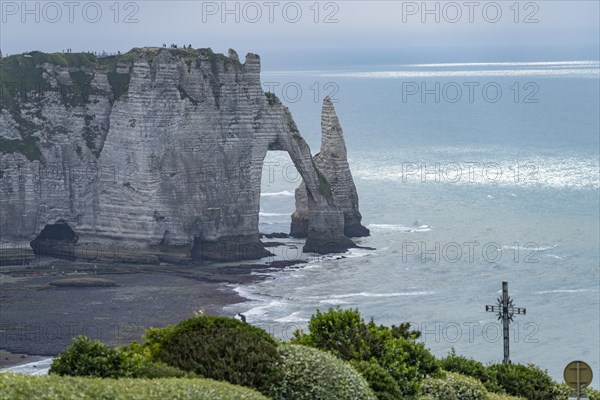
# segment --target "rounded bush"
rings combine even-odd
[[[448,372],[445,378],[430,378],[423,380],[421,388],[421,392],[424,396],[428,396],[435,400],[488,400],[488,394],[482,383],[474,378],[459,374]]]
[[[211,316],[197,316],[184,321],[161,333],[154,338],[156,348],[151,350],[159,360],[178,369],[193,372],[203,377],[226,381],[235,384],[255,388],[265,393],[273,383],[278,381],[278,371],[276,364],[279,359],[276,341],[264,330],[231,318]]]
[[[92,340],[84,336],[78,336],[72,340],[72,343],[58,357],[53,360],[49,372],[51,374],[78,376],[87,376],[105,378],[112,378],[134,376],[133,365],[127,358],[125,353],[110,347],[97,340]]]
[[[443,379],[439,378],[431,378],[423,381],[421,388],[421,395],[419,396],[419,400],[458,400],[454,391],[448,382]]]
[[[488,378],[488,373],[485,366],[481,362],[461,356],[456,354],[454,349],[447,356],[440,359],[440,367],[446,371],[458,373],[464,375],[473,377],[483,382],[485,382]]]
[[[378,400],[395,400],[400,399],[404,396],[395,380],[375,359],[371,361],[354,361],[350,363],[365,379],[375,394]]]
[[[487,368],[491,381],[510,395],[519,397],[523,397],[529,400],[558,400],[562,398],[560,386],[553,381],[546,371],[542,370],[534,365],[508,364],[493,364]]]
[[[375,400],[376,396],[369,387],[367,382],[352,366],[333,355],[316,349],[300,345],[283,344],[280,349],[281,359],[279,367],[282,371],[280,379],[268,394],[272,399],[277,400]]]

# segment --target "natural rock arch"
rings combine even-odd
[[[22,137],[23,124],[40,138],[38,153],[13,151],[1,154],[1,165],[0,240],[3,248],[31,242],[38,234],[33,228],[59,214],[78,235],[77,247],[93,246],[113,261],[151,262],[176,262],[189,259],[218,260],[256,258],[268,254],[262,247],[258,235],[261,170],[267,149],[279,149],[289,153],[306,186],[306,250],[322,253],[344,250],[354,245],[344,234],[345,216],[338,206],[327,178],[316,164],[289,111],[273,94],[264,94],[260,79],[260,57],[249,53],[242,65],[233,49],[225,56],[213,53],[210,49],[170,49],[142,48],[117,57],[107,66],[94,59],[85,67],[53,64],[49,61],[32,67],[31,73],[42,73],[52,91],[42,92],[43,101],[28,102],[16,96],[14,109],[28,108],[30,112],[17,116],[6,114],[0,130],[2,138]],[[59,94],[62,87],[75,85],[74,78],[82,74],[89,80],[89,96],[67,106]],[[41,113],[47,117],[43,122],[26,120]],[[25,227],[17,230],[8,228],[16,225]],[[122,244],[130,250],[123,253]]]

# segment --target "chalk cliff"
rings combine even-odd
[[[260,258],[269,254],[259,241],[258,222],[262,164],[267,150],[287,150],[304,181],[303,219],[307,238],[304,251],[324,253],[344,250],[355,245],[344,233],[362,232],[356,192],[348,169],[332,182],[341,164],[346,170],[345,149],[340,153],[339,138],[331,137],[332,150],[324,147],[315,162],[288,109],[272,94],[263,92],[260,81],[260,56],[248,53],[243,64],[232,49],[226,57],[206,49],[141,48],[116,56],[98,58],[88,53],[57,54],[31,53],[1,59],[2,101],[0,112],[0,256],[5,261],[30,258],[32,246],[36,252],[87,260],[130,262],[177,262],[191,259],[223,261]],[[323,120],[338,124],[333,108],[327,100]],[[347,193],[350,201],[341,202],[343,184],[352,184]],[[344,164],[325,162],[328,156],[343,158]]]
[[[324,177],[328,184],[335,205],[343,212],[344,220],[344,234],[349,237],[360,237],[370,235],[369,230],[361,224],[362,217],[359,211],[358,197],[347,159],[347,151],[342,129],[330,98],[326,97],[323,103],[321,119],[322,139],[320,152],[313,157],[318,170]],[[306,186],[303,181],[295,191],[296,205],[296,210],[292,216],[291,235],[297,237],[306,237],[310,235],[308,192]]]

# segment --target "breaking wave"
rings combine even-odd
[[[367,228],[374,230],[382,230],[397,231],[410,233],[415,232],[426,232],[431,231],[431,227],[427,225],[422,225],[411,227],[401,225],[389,224],[369,224]]]
[[[260,211],[259,214],[259,216],[264,217],[272,217],[285,216],[289,216],[292,214],[284,213],[272,213]]]
[[[430,291],[414,291],[412,292],[404,292],[382,293],[376,293],[364,292],[352,293],[333,295],[329,296],[328,299],[343,299],[356,297],[379,298],[397,297],[404,296],[422,296],[431,295],[436,292]]]
[[[261,196],[264,197],[269,197],[288,196],[294,196],[294,193],[284,190],[284,191],[268,193],[261,193]]]

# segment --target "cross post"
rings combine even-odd
[[[521,315],[526,315],[526,308],[513,307],[513,303],[508,294],[508,282],[502,282],[502,297],[497,299],[497,305],[486,305],[486,312],[497,312],[498,320],[502,320],[503,330],[503,347],[504,349],[503,364],[510,364],[509,326],[513,319],[514,314]]]

